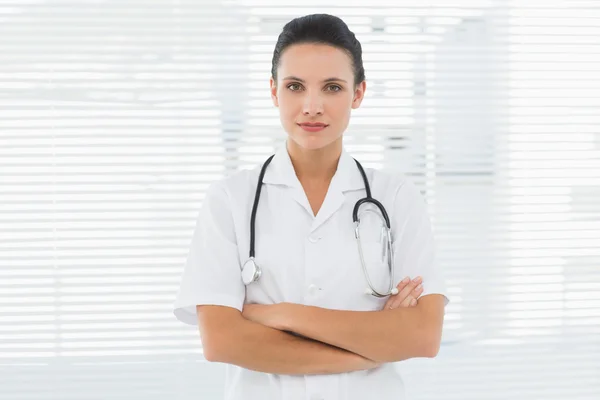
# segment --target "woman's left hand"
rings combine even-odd
[[[281,330],[285,330],[285,317],[288,316],[290,303],[279,303],[270,305],[254,304],[244,304],[242,315],[247,319],[275,329]]]
[[[397,286],[399,293],[395,295],[389,296],[382,310],[412,307],[416,306],[418,302],[417,299],[422,293],[423,289],[421,284],[423,279],[419,277],[411,281],[409,277],[404,278]]]

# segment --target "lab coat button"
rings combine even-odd
[[[311,295],[315,295],[318,291],[318,287],[316,285],[312,284],[310,286],[309,284],[308,290]]]
[[[316,236],[310,236],[309,239],[310,242],[313,243],[317,243],[321,238]]]

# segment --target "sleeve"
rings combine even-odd
[[[398,189],[394,201],[394,231],[394,262],[401,275],[395,280],[399,281],[407,276],[413,278],[419,276],[423,278],[423,291],[420,297],[430,294],[442,294],[445,298],[445,305],[449,304],[449,298],[446,285],[442,274],[442,270],[436,258],[437,251],[431,221],[427,209],[427,205],[424,197],[414,183],[406,178]]]
[[[181,278],[180,285],[173,307],[174,316],[182,322],[192,325],[197,324],[196,305],[218,305],[231,307],[242,311],[245,298],[245,286],[242,281],[241,274],[241,269],[235,237],[234,225],[228,196],[223,184],[218,182],[210,186],[200,210],[197,219],[187,258]]]

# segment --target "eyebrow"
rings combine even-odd
[[[338,81],[342,82],[347,83],[347,81],[340,78],[333,77],[323,80],[322,82],[326,83],[327,82],[333,82]],[[289,76],[287,77],[286,77],[282,80],[294,80],[303,83],[305,83],[306,82],[302,79],[294,76]]]

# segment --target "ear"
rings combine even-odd
[[[269,82],[270,86],[271,97],[274,105],[275,107],[279,107],[277,94],[277,90],[276,81],[271,77]]]
[[[366,89],[366,81],[362,81],[359,85],[356,86],[352,103],[352,108],[355,109],[359,108],[364,98],[364,96]]]

